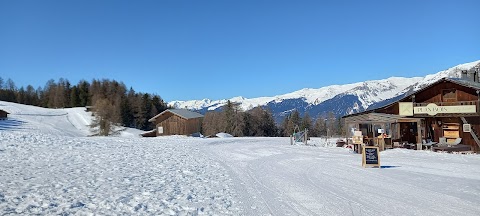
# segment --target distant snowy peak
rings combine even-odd
[[[458,65],[431,75],[429,75],[425,76],[423,80],[419,82],[415,85],[414,90],[417,90],[435,82],[436,81],[445,77],[458,78],[460,78],[462,70],[469,70],[474,68],[475,66],[480,65],[480,60],[472,62]]]
[[[168,103],[168,105],[176,108],[185,109],[189,109],[196,110],[201,109],[204,107],[210,106],[213,104],[212,100],[208,99],[202,99],[204,100],[199,100],[181,101],[172,101]]]
[[[480,60],[473,62],[459,65],[437,73],[423,77],[403,78],[405,77],[392,77],[380,80],[374,80],[343,85],[333,85],[320,88],[306,88],[286,94],[271,97],[245,98],[240,96],[229,99],[232,103],[238,103],[243,110],[249,110],[258,106],[265,106],[273,104],[280,104],[290,100],[302,101],[311,106],[316,106],[338,97],[350,95],[358,98],[358,101],[351,105],[348,112],[366,109],[373,104],[399,96],[411,91],[417,90],[438,80],[445,77],[461,77],[461,71],[470,69],[480,64]],[[194,110],[202,110],[204,111],[215,110],[223,106],[227,103],[228,99],[218,100],[202,99],[204,100],[178,101],[172,101],[168,103],[172,107]]]
[[[418,82],[423,79],[419,77],[411,78],[392,77],[387,79],[355,83],[343,85],[333,85],[317,89],[309,88],[302,89],[291,93],[270,97],[249,98],[239,97],[235,97],[228,100],[234,103],[238,103],[243,110],[249,110],[258,106],[264,106],[270,103],[279,103],[285,100],[294,99],[301,99],[307,103],[313,105],[317,105],[338,95],[343,94],[349,94],[358,96],[362,102],[361,106],[365,108],[372,103],[394,97],[398,92],[404,90],[413,83]],[[203,110],[201,109],[214,110],[223,106],[227,103],[228,99],[218,100],[202,99],[204,100],[178,101],[169,102],[169,105],[178,108],[196,110]]]
[[[361,86],[356,87],[346,92],[345,94],[356,95],[361,103],[361,107],[365,109],[374,103],[376,103],[387,99],[392,98],[399,94],[400,92],[404,93],[408,88],[410,86],[414,83],[421,81],[423,78],[419,77],[409,78],[396,77],[392,77],[387,79],[382,80],[368,81],[364,82]]]

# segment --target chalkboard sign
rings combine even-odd
[[[376,166],[380,167],[379,151],[379,147],[365,146],[362,152],[362,163],[363,167],[370,166]]]

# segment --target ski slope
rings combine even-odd
[[[45,109],[0,101],[0,108],[12,113],[10,120],[0,122],[0,215],[65,215],[69,214],[80,215],[457,215],[480,215],[480,155],[462,155],[398,149],[381,152],[380,161],[383,168],[362,168],[360,155],[352,153],[349,149],[333,147],[335,141],[315,138],[309,143],[316,146],[290,145],[289,138],[236,138],[225,136],[210,139],[179,136],[144,138],[135,135],[135,131],[126,130],[122,135],[114,137],[88,137],[88,123],[92,116],[81,108],[67,109]]]
[[[37,132],[74,137],[88,136],[93,135],[90,126],[93,116],[91,112],[86,112],[84,107],[71,108],[51,109],[32,106],[0,101],[0,109],[10,112],[8,120],[0,122],[0,130],[22,131]],[[119,127],[114,130],[119,131],[114,136],[120,136],[135,137],[144,132],[136,129]]]

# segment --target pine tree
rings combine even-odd
[[[258,121],[260,134],[259,136],[276,136],[277,132],[277,128],[272,114],[271,111],[260,108],[260,117]]]
[[[20,87],[20,88],[16,94],[16,101],[17,103],[26,104],[26,99],[27,101],[26,94],[26,93],[23,87]]]
[[[79,94],[80,106],[86,106],[91,105],[91,99],[89,91],[90,85],[87,81],[82,80],[77,84],[79,93],[77,94]]]
[[[53,79],[49,79],[51,80],[48,80],[44,88],[43,102],[43,105],[44,107],[53,108],[55,107],[55,99],[54,101],[55,96],[56,84],[54,80]]]
[[[305,114],[303,118],[301,123],[300,130],[304,130],[306,129],[310,131],[312,128],[312,120],[308,113],[309,112],[305,112]]]
[[[282,124],[281,125],[281,135],[283,135],[285,137],[289,137],[294,132],[289,132],[289,117],[291,116],[286,116],[283,120]]]
[[[73,105],[71,103],[72,98],[71,100],[72,92],[71,94],[72,88],[71,83],[67,80],[69,79],[65,79],[64,88],[64,94],[63,92],[64,98],[64,107],[77,107]]]
[[[77,107],[81,106],[80,103],[80,99],[78,90],[77,86],[74,86],[71,88],[69,100],[70,107]]]
[[[36,104],[37,106],[46,107],[47,107],[47,99],[46,95],[44,91],[45,90],[40,87],[38,87],[36,91],[37,99],[38,97],[38,102]]]
[[[26,89],[26,102],[24,102],[28,105],[37,105],[38,103],[38,99],[37,95],[33,86],[29,85],[28,85]]]
[[[225,130],[226,133],[232,134],[235,126],[235,109],[233,103],[232,104],[230,100],[228,100],[226,105],[224,106],[224,110],[223,110],[225,122],[226,123]]]
[[[65,106],[65,80],[62,78],[60,78],[54,90],[54,107],[57,108],[64,108]]]
[[[16,96],[15,94],[17,89],[15,83],[9,78],[6,83],[4,88],[5,92],[5,96],[4,96],[6,101],[11,102],[15,102],[16,100]]]
[[[320,116],[319,115],[315,121],[313,128],[310,134],[311,134],[312,137],[317,137],[326,136],[326,124],[325,117],[321,115]]]

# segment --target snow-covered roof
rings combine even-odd
[[[149,122],[151,122],[155,121],[155,119],[164,114],[167,112],[173,113],[173,114],[181,117],[185,119],[189,119],[200,118],[204,117],[203,115],[196,112],[191,111],[184,109],[168,109],[155,116],[150,119]]]

